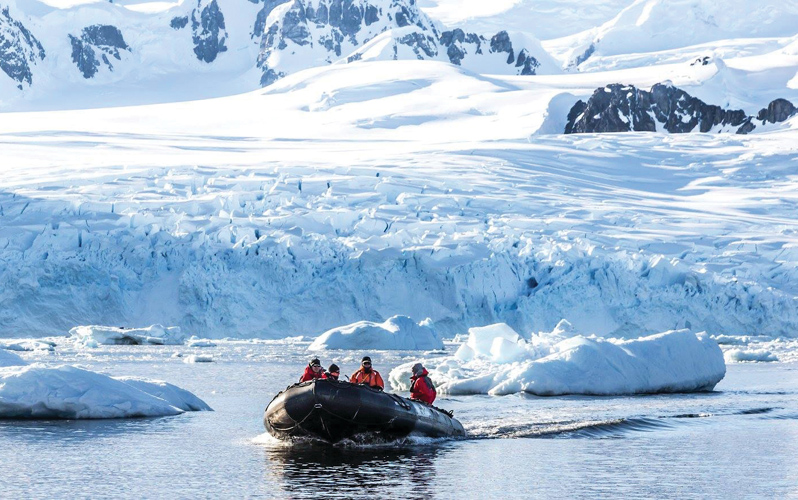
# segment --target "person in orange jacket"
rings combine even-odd
[[[309,363],[299,381],[300,383],[317,379],[321,379],[324,378],[324,370],[321,366],[319,358],[313,358]]]
[[[382,378],[378,372],[372,368],[371,358],[368,356],[362,357],[361,367],[350,377],[350,382],[356,384],[363,384],[368,385],[373,388],[377,388],[384,391],[384,383]]]
[[[421,363],[416,363],[412,368],[411,384],[410,391],[411,399],[420,401],[431,405],[434,401],[437,394],[434,385],[428,375],[428,372]]]

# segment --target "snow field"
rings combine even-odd
[[[726,370],[723,354],[715,341],[705,334],[695,334],[686,330],[672,331],[631,340],[608,339],[578,335],[567,322],[561,322],[553,332],[534,335],[525,340],[503,324],[471,329],[468,340],[451,358],[425,360],[424,364],[441,394],[479,394],[502,395],[524,392],[542,396],[576,394],[597,395],[644,394],[651,393],[709,391],[724,377]],[[409,362],[392,370],[389,377],[392,387],[397,390],[409,390],[410,369],[415,362]]]

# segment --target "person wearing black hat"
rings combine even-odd
[[[324,370],[321,366],[319,358],[313,358],[309,363],[299,381],[300,382],[304,382],[312,380],[324,378]]]
[[[360,369],[353,374],[350,379],[350,382],[356,384],[364,384],[377,389],[384,390],[384,383],[380,373],[373,369],[371,359],[369,356],[364,356],[362,360]]]
[[[339,380],[340,372],[339,366],[333,363],[334,364],[331,364],[324,376],[325,379],[329,379],[331,380],[338,381]]]

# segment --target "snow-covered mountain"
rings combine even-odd
[[[466,67],[476,72],[489,73],[530,75],[558,72],[557,64],[544,51],[536,39],[518,34],[512,37],[505,31],[501,31],[488,38],[478,33],[467,33],[458,28],[445,32],[420,9],[414,0],[293,0],[275,7],[270,4],[264,5],[264,11],[270,9],[264,29],[258,63],[263,70],[262,85],[268,85],[288,74],[311,67],[342,61],[401,59],[439,60]]]
[[[227,95],[253,89],[300,70],[328,64],[381,59],[427,59],[445,61],[480,73],[522,75],[558,73],[559,65],[530,33],[475,33],[456,28],[445,29],[419,9],[414,0],[267,0],[261,3],[236,0],[189,0],[175,4],[137,4],[92,2],[59,9],[35,0],[10,0],[10,4],[0,4],[0,104],[8,105],[14,102],[46,102],[42,108],[96,106],[96,88],[104,88],[103,96],[116,96],[113,102],[136,103]],[[68,95],[76,101],[63,100]]]

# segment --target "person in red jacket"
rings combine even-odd
[[[421,363],[416,363],[412,368],[411,386],[410,389],[411,399],[423,402],[431,405],[434,401],[437,394],[434,385],[428,375],[428,372]]]
[[[324,378],[324,371],[322,367],[318,358],[314,358],[314,359],[310,361],[303,374],[300,378],[299,382],[304,382]]]
[[[323,378],[333,380],[338,382],[340,374],[340,369],[337,364],[332,363],[326,373],[325,373]]]
[[[354,384],[364,384],[376,389],[384,390],[384,383],[379,372],[373,369],[371,359],[368,355],[362,358],[361,368],[352,375],[349,381]]]

